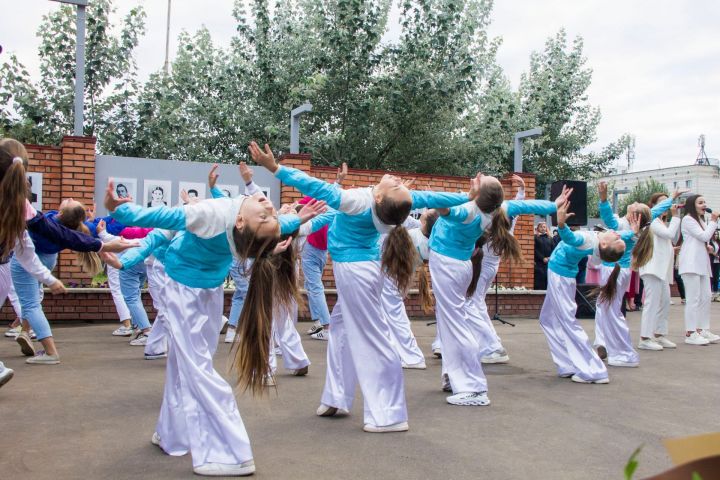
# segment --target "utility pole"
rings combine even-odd
[[[168,0],[167,16],[166,35],[165,56],[164,67],[164,71],[167,76],[169,73],[169,52],[170,32],[171,10],[171,1],[173,0]]]

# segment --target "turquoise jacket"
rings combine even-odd
[[[571,278],[575,278],[579,271],[578,265],[582,259],[590,255],[594,255],[599,257],[598,248],[599,242],[597,232],[586,231],[574,232],[570,230],[567,226],[558,229],[562,241],[556,246],[551,255],[548,265],[548,269],[561,276]],[[627,230],[626,231],[618,232],[625,243],[626,247],[626,251],[633,248],[636,238],[633,231]]]

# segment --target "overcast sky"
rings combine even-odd
[[[489,35],[502,37],[503,44],[499,52],[499,61],[513,85],[517,86],[521,73],[527,69],[529,56],[533,50],[542,50],[545,39],[565,27],[570,38],[580,35],[585,39],[585,53],[594,72],[589,98],[592,103],[601,107],[602,121],[598,130],[598,141],[591,147],[599,149],[625,132],[633,133],[637,139],[635,171],[692,163],[698,154],[697,138],[702,132],[707,136],[706,151],[711,158],[720,156],[720,2],[713,0],[678,1],[672,0],[496,0]],[[55,2],[44,0],[0,0],[3,22],[0,38],[4,56],[13,51],[37,75],[37,31],[42,15],[57,7]],[[180,30],[196,31],[203,24],[209,29],[218,45],[228,45],[236,27],[231,15],[233,0],[174,0],[172,8],[171,59],[174,54],[174,39]],[[147,32],[137,51],[137,61],[142,79],[163,65],[167,0],[115,0],[120,16],[136,5],[143,5],[147,13]],[[394,9],[386,38],[397,38],[397,16]]]

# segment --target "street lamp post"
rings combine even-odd
[[[75,83],[74,106],[74,126],[73,135],[78,136],[83,136],[83,119],[84,97],[85,52],[85,39],[86,7],[89,0],[51,0],[61,3],[71,4],[77,6],[76,25],[76,64]]]
[[[300,122],[299,117],[304,113],[312,111],[312,105],[308,102],[296,108],[291,111],[290,132],[290,153],[295,154],[299,153],[299,138]]]
[[[522,140],[525,138],[533,138],[539,136],[543,133],[543,129],[539,127],[528,130],[519,132],[514,135],[514,172],[519,173],[523,172],[522,147]]]

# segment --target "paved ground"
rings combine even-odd
[[[682,345],[675,351],[641,352],[642,366],[637,369],[611,369],[610,385],[578,385],[556,377],[542,332],[536,320],[518,320],[518,327],[497,326],[511,357],[510,365],[488,367],[491,407],[456,407],[447,405],[439,386],[439,361],[428,357],[428,370],[405,372],[411,431],[405,434],[371,435],[362,431],[362,402],[357,402],[351,416],[340,419],[321,419],[314,416],[324,378],[326,343],[308,340],[304,344],[313,363],[309,377],[279,376],[277,390],[262,400],[240,396],[240,409],[250,435],[258,469],[257,478],[290,479],[384,478],[601,479],[622,478],[622,469],[632,450],[644,444],[640,460],[639,476],[656,473],[670,466],[660,439],[717,430],[720,423],[720,345],[697,347]],[[149,442],[160,406],[164,374],[164,361],[144,361],[141,349],[109,335],[114,325],[80,324],[55,328],[63,363],[58,366],[31,366],[24,364],[14,341],[0,339],[0,358],[16,371],[16,377],[0,391],[0,477],[4,479],[63,479],[192,478],[190,458],[167,457]],[[412,322],[422,348],[427,352],[435,330],[421,322]],[[677,305],[672,310],[672,337],[680,342],[682,311]],[[216,358],[216,367],[224,372],[229,348],[222,344]],[[713,323],[720,330],[720,308],[713,303]],[[636,339],[640,314],[629,315]],[[583,321],[585,329],[592,331],[592,321]]]

